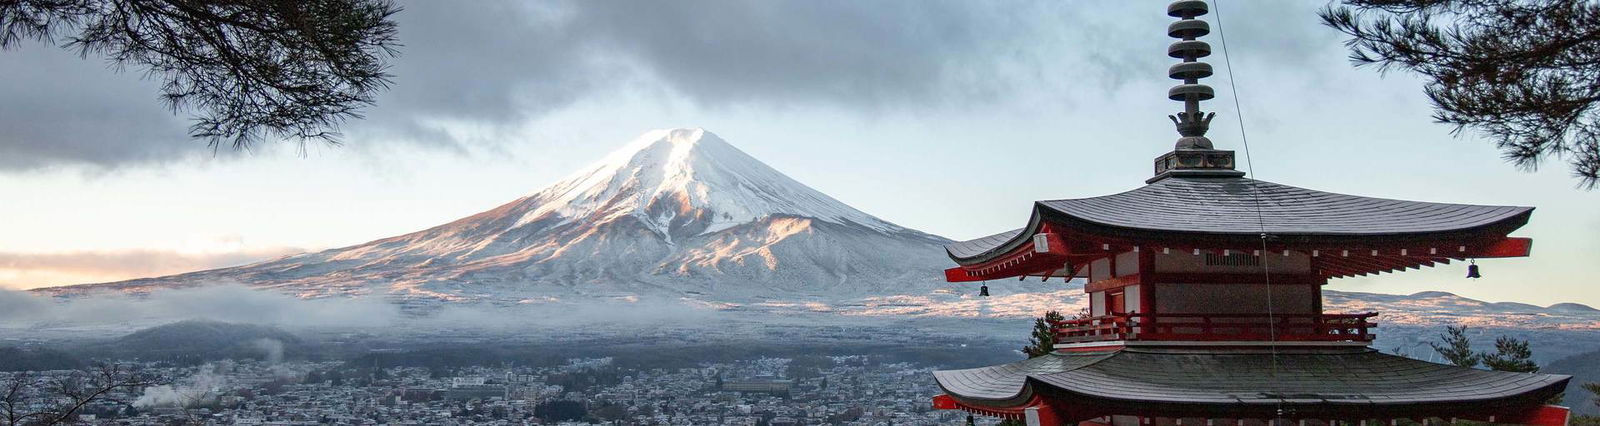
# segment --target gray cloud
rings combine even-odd
[[[947,95],[964,96],[970,90],[1006,84],[965,70],[990,68],[979,61],[999,59],[1025,40],[1029,22],[1007,18],[1006,9],[991,3],[935,1],[901,2],[729,2],[700,1],[687,3],[636,3],[614,2],[584,3],[564,25],[592,45],[628,56],[649,74],[681,93],[703,103],[816,101],[865,106],[929,102]]]
[[[80,163],[100,167],[156,161],[198,151],[205,145],[185,137],[185,123],[160,106],[155,85],[128,74],[117,74],[95,59],[85,60],[67,51],[33,43],[14,50],[0,52],[0,98],[0,170],[29,170],[64,163]]]
[[[422,123],[435,118],[509,125],[565,107],[586,98],[635,90],[686,100],[705,107],[823,105],[855,109],[921,108],[947,100],[964,100],[1005,91],[1012,81],[994,76],[995,61],[1025,45],[1028,27],[996,5],[947,1],[927,2],[575,2],[533,4],[480,2],[469,8],[443,2],[407,3],[399,19],[404,53],[395,66],[396,83],[364,122],[355,124],[351,133],[448,142],[448,137]]]
[[[1168,41],[1159,34],[1170,19],[1160,14],[1161,5],[1142,2],[997,2],[921,1],[827,2],[802,1],[724,2],[713,1],[627,2],[566,0],[533,4],[513,2],[407,2],[398,17],[402,54],[394,60],[395,85],[363,119],[347,124],[345,131],[356,147],[399,141],[459,149],[471,141],[457,141],[440,127],[441,122],[463,122],[493,131],[505,130],[584,100],[622,94],[638,94],[688,102],[703,108],[820,106],[860,113],[978,107],[1043,90],[1063,99],[1074,90],[1113,89],[1138,75],[1162,73],[1169,60],[1160,54]],[[140,80],[134,72],[114,74],[95,59],[83,60],[37,45],[0,53],[0,100],[0,172],[64,165],[112,166],[163,162],[211,152],[184,135],[184,119],[161,108],[153,82]],[[1274,63],[1305,64],[1305,44],[1334,36],[1315,25],[1314,5],[1295,2],[1250,2],[1247,7],[1229,2],[1229,21],[1238,49],[1255,51]]]

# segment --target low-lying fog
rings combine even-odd
[[[468,303],[396,303],[376,297],[303,299],[269,290],[254,290],[241,285],[225,284],[181,289],[163,289],[144,294],[103,293],[84,296],[54,297],[28,292],[0,291],[0,338],[46,339],[118,335],[134,330],[191,319],[276,326],[289,330],[314,331],[344,330],[401,335],[478,335],[499,334],[564,336],[623,332],[634,333],[670,330],[702,330],[706,333],[766,333],[774,329],[831,327],[901,329],[919,335],[935,330],[954,335],[984,335],[1027,336],[1033,314],[1056,299],[1020,294],[987,298],[949,294],[920,297],[885,297],[830,304],[816,301],[776,301],[737,304],[688,298],[644,299],[637,297],[550,299],[534,303],[504,304]]]
[[[777,342],[867,342],[916,346],[957,342],[992,343],[1006,347],[1023,345],[1031,331],[1032,317],[1050,308],[1073,314],[1084,301],[1080,289],[1065,289],[1049,292],[1024,292],[995,286],[992,298],[946,292],[840,300],[778,300],[734,303],[689,297],[655,298],[627,295],[607,298],[551,296],[539,301],[500,304],[411,300],[401,304],[378,297],[303,299],[271,290],[257,290],[231,283],[178,289],[163,289],[144,294],[105,293],[58,298],[34,292],[0,291],[0,348],[21,343],[114,338],[142,329],[193,319],[273,326],[314,340],[356,334],[429,342],[568,341],[609,338],[642,344],[755,340]],[[1600,334],[1586,328],[1567,329],[1524,321],[1532,327],[1518,327],[1480,321],[1472,324],[1476,340],[1489,344],[1498,334],[1530,339],[1539,359],[1549,360],[1590,350],[1600,343]],[[1446,309],[1419,318],[1455,318],[1460,321],[1413,323],[1395,321],[1417,316],[1417,312],[1388,310],[1381,318],[1374,348],[1426,359],[1431,353],[1427,342],[1436,341],[1445,324],[1474,319]]]

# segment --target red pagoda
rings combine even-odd
[[[1210,32],[1208,23],[1194,18],[1208,13],[1206,2],[1186,0],[1170,3],[1167,14],[1180,19],[1169,26],[1170,56],[1184,60],[1170,68],[1169,76],[1184,82],[1169,91],[1169,98],[1185,102],[1185,111],[1171,117],[1182,136],[1173,151],[1155,158],[1154,176],[1142,187],[1124,193],[1090,198],[1037,201],[1025,228],[947,245],[948,254],[959,266],[944,271],[949,282],[1036,278],[1087,279],[1089,317],[1053,323],[1057,342],[1054,353],[1004,365],[934,373],[945,394],[933,398],[935,407],[1023,421],[1030,425],[1234,425],[1296,422],[1299,426],[1458,419],[1538,425],[1565,425],[1568,411],[1544,403],[1565,389],[1569,376],[1489,371],[1433,363],[1380,353],[1372,348],[1376,313],[1324,313],[1320,287],[1333,278],[1383,273],[1477,258],[1526,257],[1532,240],[1507,236],[1528,222],[1533,208],[1413,202],[1328,193],[1251,179],[1235,168],[1233,151],[1217,150],[1204,135],[1212,115],[1199,111],[1199,101],[1213,98],[1213,90],[1197,81],[1212,74],[1210,65],[1196,60],[1211,53],[1207,43],[1195,39]]]

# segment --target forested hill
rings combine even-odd
[[[1600,406],[1597,406],[1597,399],[1595,394],[1589,392],[1581,387],[1585,383],[1600,383],[1600,349],[1562,359],[1551,363],[1540,371],[1544,373],[1563,374],[1572,375],[1573,379],[1569,385],[1562,405],[1572,407],[1575,413],[1586,415],[1600,415]]]

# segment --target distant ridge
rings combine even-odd
[[[103,342],[83,349],[88,352],[102,355],[110,354],[148,359],[219,359],[244,356],[261,359],[282,358],[286,351],[291,352],[299,351],[300,339],[294,335],[276,327],[252,324],[242,324],[196,319],[176,322],[139,330],[108,342]]]
[[[1324,289],[1324,305],[1329,312],[1380,312],[1380,323],[1432,325],[1449,324],[1475,324],[1480,326],[1530,328],[1600,329],[1600,310],[1578,303],[1557,303],[1547,307],[1515,302],[1489,302],[1463,297],[1449,292],[1427,291],[1403,295],[1340,291]]]
[[[1600,310],[1583,304],[1567,302],[1568,303],[1559,303],[1551,305],[1547,309],[1552,310],[1568,312],[1600,313]]]
[[[1462,303],[1474,303],[1505,310],[1549,311],[1580,312],[1600,312],[1600,310],[1583,304],[1569,302],[1553,304],[1547,307],[1541,307],[1537,305],[1515,302],[1488,302],[1464,297],[1453,293],[1442,291],[1423,291],[1404,296],[1415,299],[1426,299],[1435,298],[1454,299]],[[1375,293],[1339,292],[1345,294],[1359,294],[1382,295]]]

